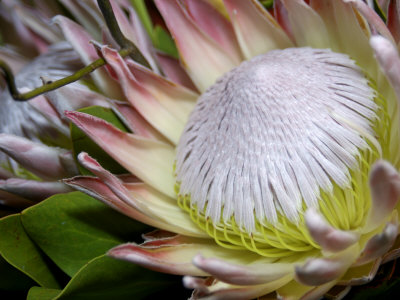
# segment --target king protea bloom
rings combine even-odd
[[[80,162],[98,177],[75,177],[65,182],[88,193],[127,215],[162,230],[145,235],[144,244],[125,244],[111,250],[108,254],[162,272],[184,275],[184,286],[195,289],[192,298],[223,299],[250,299],[265,295],[287,299],[317,299],[336,285],[341,287],[338,297],[345,295],[351,285],[363,284],[373,279],[379,265],[397,257],[400,252],[394,245],[398,234],[398,199],[400,194],[398,100],[400,93],[400,61],[396,44],[399,20],[394,3],[389,4],[390,30],[366,3],[359,1],[321,0],[310,1],[292,0],[275,1],[272,15],[255,0],[223,0],[225,13],[218,10],[207,1],[191,0],[154,0],[177,44],[182,65],[192,82],[182,85],[176,82],[189,82],[183,73],[174,82],[128,59],[122,59],[117,51],[103,45],[99,50],[107,62],[110,75],[119,82],[128,102],[114,104],[134,133],[124,133],[103,120],[79,112],[66,112],[69,118],[133,175],[116,177],[85,153],[79,155]]]

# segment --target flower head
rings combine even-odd
[[[124,133],[102,120],[78,112],[66,112],[67,116],[136,177],[119,178],[107,171],[84,152],[79,155],[80,162],[98,177],[75,177],[65,182],[87,192],[133,218],[164,230],[148,234],[144,243],[123,245],[109,251],[111,256],[131,261],[159,271],[184,275],[184,285],[195,290],[193,298],[210,297],[214,299],[247,299],[269,294],[289,298],[318,298],[336,285],[360,284],[372,279],[380,264],[396,257],[398,250],[390,251],[398,235],[398,212],[396,206],[400,194],[398,117],[399,73],[391,66],[398,66],[400,62],[391,34],[385,25],[365,3],[360,1],[310,1],[309,5],[299,0],[275,1],[274,17],[265,11],[257,1],[223,0],[229,19],[204,1],[178,1],[156,0],[156,4],[174,38],[180,53],[181,62],[192,82],[185,78],[185,87],[131,61],[122,59],[115,50],[103,45],[99,51],[108,64],[110,73],[120,83],[131,110],[126,109],[126,103],[114,104],[135,134]],[[382,36],[371,36],[370,26]]]

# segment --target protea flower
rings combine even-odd
[[[397,199],[400,193],[398,111],[399,78],[398,69],[400,62],[393,38],[386,26],[363,1],[312,1],[308,4],[299,0],[275,1],[274,16],[264,10],[257,1],[223,0],[229,19],[203,1],[155,0],[156,4],[176,42],[183,66],[195,86],[194,90],[173,82],[127,59],[122,59],[116,51],[106,46],[101,47],[101,54],[108,62],[110,74],[119,81],[129,103],[114,103],[135,133],[124,133],[102,120],[78,112],[66,112],[67,116],[134,176],[116,177],[83,152],[79,156],[81,163],[98,177],[76,177],[65,182],[88,193],[127,215],[162,230],[146,235],[144,244],[128,244],[112,249],[109,254],[161,272],[184,275],[184,285],[195,290],[192,298],[230,299],[248,299],[265,295],[290,299],[316,299],[336,285],[344,286],[339,295],[344,296],[350,286],[365,283],[373,278],[380,264],[395,258],[399,252],[394,246],[398,233]],[[398,24],[398,15],[391,16],[393,24]]]

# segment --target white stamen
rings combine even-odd
[[[373,133],[372,122],[376,117],[377,106],[374,102],[375,93],[361,71],[348,56],[327,50],[306,48],[292,48],[283,50],[274,50],[245,62],[224,76],[201,96],[187,124],[177,149],[176,171],[181,193],[190,195],[191,203],[215,223],[228,222],[233,215],[236,223],[248,232],[254,231],[255,217],[261,222],[276,223],[278,211],[295,223],[298,219],[303,200],[308,207],[317,207],[320,188],[328,193],[333,189],[333,182],[342,187],[349,186],[349,169],[357,168],[357,158],[360,149],[366,149],[368,145],[364,138],[365,133]],[[353,126],[337,121],[337,117],[350,122]]]

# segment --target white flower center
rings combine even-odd
[[[186,126],[177,149],[176,174],[180,187],[180,195],[190,195],[190,205],[195,206],[216,224],[227,223],[233,217],[236,223],[248,232],[254,231],[256,218],[260,223],[276,224],[279,214],[284,216],[294,223],[298,222],[300,213],[304,207],[318,207],[321,189],[327,193],[332,193],[333,182],[342,188],[348,187],[351,181],[349,171],[358,168],[358,157],[361,150],[368,148],[367,137],[374,137],[373,122],[376,118],[377,105],[374,101],[375,92],[358,66],[348,56],[323,49],[292,48],[272,51],[245,62],[221,78],[201,96]]]

